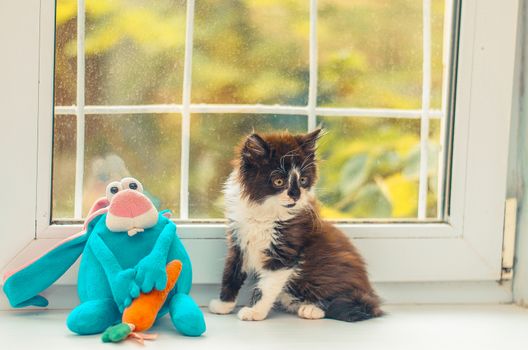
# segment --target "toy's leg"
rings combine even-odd
[[[67,319],[67,327],[73,332],[82,335],[97,334],[103,332],[107,328],[117,323],[121,320],[121,315],[113,299],[102,299],[98,300],[93,300],[85,302],[76,307],[70,314]]]
[[[206,328],[204,317],[202,312],[194,301],[189,295],[181,293],[177,293],[172,298],[170,302],[170,315],[175,328],[182,334],[188,336],[199,336],[205,332]]]

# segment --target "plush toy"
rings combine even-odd
[[[152,325],[155,319],[169,312],[175,328],[181,333],[188,336],[200,336],[206,329],[203,313],[189,295],[192,277],[191,262],[185,249],[176,234],[176,226],[170,219],[168,211],[158,212],[150,200],[144,195],[141,183],[133,178],[125,178],[119,182],[113,182],[108,185],[105,198],[99,199],[92,207],[81,232],[66,239],[40,257],[30,262],[16,271],[6,275],[3,289],[12,307],[47,306],[48,301],[38,294],[57,281],[82,254],[78,278],[78,293],[81,303],[68,316],[67,325],[70,330],[81,335],[100,333],[122,321],[129,329],[132,323],[127,322],[127,315],[132,314],[143,316],[148,319],[147,325]],[[181,263],[181,272],[168,277],[165,266],[175,260]],[[116,335],[110,328],[106,337]],[[169,277],[175,286],[167,286]],[[134,331],[139,330],[134,323]]]

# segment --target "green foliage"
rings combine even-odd
[[[349,208],[352,217],[369,218],[386,218],[391,216],[391,204],[377,184],[370,183],[362,187],[358,192],[356,198],[356,203]]]
[[[191,95],[193,103],[248,103],[306,105],[308,97],[309,69],[309,2],[302,0],[201,0],[196,2]],[[421,108],[421,0],[320,0],[318,4],[318,106],[333,106],[385,108]],[[181,103],[186,3],[180,0],[86,0],[86,104],[154,104]],[[411,218],[416,216],[419,160],[419,121],[383,118],[329,118],[318,119],[329,131],[320,144],[320,182],[317,190],[325,216],[333,218]],[[85,213],[95,196],[100,195],[106,177],[132,175],[141,179],[162,205],[177,212],[179,208],[180,114],[108,117],[107,121],[88,116],[86,128]],[[253,131],[262,132],[280,129],[301,132],[307,128],[305,116],[265,115],[193,115],[191,119],[190,212],[192,218],[221,218],[221,186],[231,168],[229,161],[240,138]],[[76,0],[57,0],[55,105],[75,104],[76,78]],[[75,168],[75,124],[72,117],[56,118],[55,132],[53,216],[72,217]],[[443,0],[433,0],[433,50],[432,103],[434,108],[440,108],[442,85]],[[436,191],[439,133],[438,122],[433,122],[430,138],[428,216],[436,217]]]
[[[343,193],[347,193],[355,191],[361,187],[367,178],[370,170],[367,164],[369,159],[367,154],[362,153],[348,159],[345,163],[341,170],[340,175],[341,173],[338,190]]]
[[[394,120],[366,118],[340,118],[330,117],[321,119],[323,125],[329,129],[329,134],[322,139],[319,149],[319,156],[324,160],[321,165],[321,177],[318,188],[318,195],[323,203],[324,216],[335,218],[414,218],[417,214],[419,167],[420,155],[419,120]],[[439,147],[437,143],[439,138],[436,134],[430,139],[429,158],[429,177],[436,178]],[[428,215],[436,216],[436,181],[431,181],[429,188],[432,199],[428,207]],[[437,130],[438,121],[434,121],[432,130]]]

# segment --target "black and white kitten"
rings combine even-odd
[[[316,143],[321,129],[307,134],[295,135],[284,133],[259,135],[253,133],[242,142],[234,162],[234,168],[225,185],[226,214],[229,224],[227,233],[228,251],[223,276],[220,298],[210,301],[209,311],[219,314],[228,314],[235,308],[238,292],[249,274],[256,275],[257,283],[249,306],[243,307],[237,314],[241,320],[264,320],[274,305],[307,319],[319,319],[324,317],[352,322],[380,316],[379,299],[370,284],[363,260],[346,236],[334,226],[320,219],[317,203],[311,190],[317,180],[317,168],[315,155]]]

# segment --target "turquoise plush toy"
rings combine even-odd
[[[6,275],[3,289],[13,307],[17,308],[31,305],[45,307],[49,302],[39,294],[53,283],[68,270],[71,265],[82,255],[78,278],[78,293],[81,303],[68,315],[67,326],[71,331],[81,335],[101,333],[111,326],[121,322],[123,310],[127,307],[142,293],[150,293],[153,289],[163,290],[167,283],[166,265],[171,261],[178,260],[182,263],[182,269],[176,285],[171,291],[158,314],[158,318],[169,312],[173,323],[177,330],[186,336],[200,336],[206,329],[203,313],[189,295],[192,279],[192,269],[190,260],[186,251],[176,234],[176,225],[168,218],[170,214],[166,211],[158,212],[150,200],[144,195],[141,183],[133,178],[126,178],[108,185],[105,198],[98,199],[92,208],[81,232],[63,241],[42,256],[30,262],[16,271]]]

